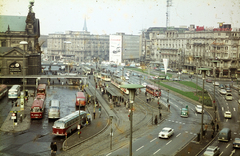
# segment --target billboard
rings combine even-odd
[[[112,62],[118,63],[116,64],[123,63],[121,62],[122,60],[122,36],[120,35],[110,35],[109,42],[109,61]]]

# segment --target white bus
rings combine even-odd
[[[48,117],[49,119],[53,119],[60,118],[60,102],[57,100],[51,100],[49,104]]]
[[[8,98],[10,99],[14,99],[18,98],[18,97],[20,94],[20,85],[13,85],[11,89],[9,89],[8,94]]]

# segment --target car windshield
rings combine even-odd
[[[166,129],[164,129],[160,132],[167,133],[168,133],[168,130]]]

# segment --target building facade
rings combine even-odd
[[[179,70],[183,70],[189,73],[195,73],[197,68],[204,67],[213,69],[208,72],[208,76],[213,76],[214,66],[213,60],[218,60],[216,68],[216,76],[219,77],[236,78],[240,73],[240,30],[232,30],[227,24],[226,27],[220,26],[219,28],[211,29],[205,29],[202,27],[197,27],[196,30],[194,25],[192,25],[188,28],[170,28],[166,29],[162,28],[149,29],[145,34],[147,34],[146,40],[149,40],[151,44],[149,46],[149,52],[151,60],[161,60],[165,58],[169,59],[169,68],[175,68]]]
[[[35,18],[35,14],[32,9],[34,2],[30,2],[28,16],[14,16],[0,15],[0,21],[1,25],[0,26],[0,75],[23,75],[24,72],[27,75],[36,75],[40,74],[41,70],[41,52],[40,47],[38,41],[40,34],[40,26],[39,19]],[[26,41],[28,45],[21,45],[20,42],[22,41]]]
[[[67,31],[64,33],[59,33],[49,34],[47,41],[48,48],[48,59],[52,61],[64,60],[66,61],[85,62],[89,61],[97,57],[100,59],[105,60],[109,60],[109,36],[107,35],[93,35],[86,31]]]

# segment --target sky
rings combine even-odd
[[[140,34],[141,30],[151,27],[165,27],[166,25],[167,0],[35,0],[33,8],[35,15],[40,21],[40,29],[41,35],[46,35],[57,32],[64,32],[69,30],[74,31],[82,31],[84,24],[84,18],[86,18],[87,28],[91,34],[115,34],[118,32],[122,32],[126,34],[133,34],[135,35]],[[240,0],[172,0],[172,4],[169,8],[169,20],[170,26],[178,27],[183,26],[189,27],[191,23],[196,26],[213,27],[218,27],[218,22],[225,22],[225,24],[231,24],[233,28],[240,28]],[[29,0],[0,0],[0,14],[3,15],[26,16],[28,12]]]

